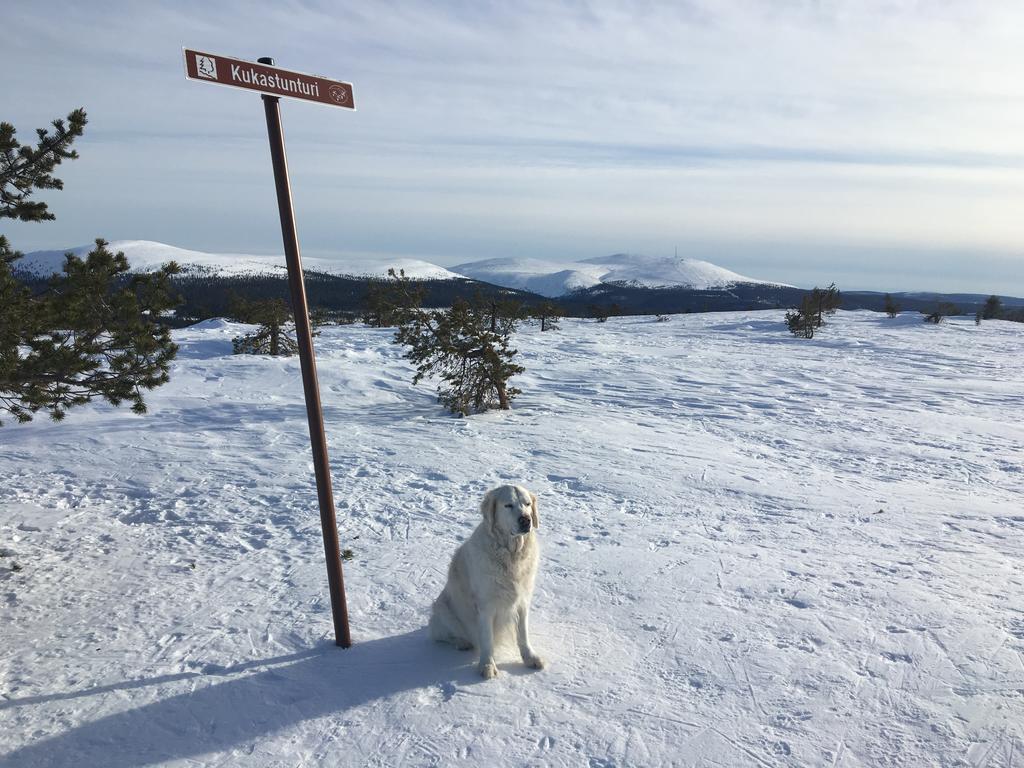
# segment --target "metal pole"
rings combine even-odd
[[[329,463],[306,294],[292,201],[278,97],[263,95],[282,231],[296,331],[323,535],[336,644],[344,648],[351,647],[351,642]],[[274,65],[273,58],[258,58],[260,64]]]

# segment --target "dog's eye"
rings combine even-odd
[[[505,505],[505,507],[509,509],[511,509],[515,506],[513,504],[510,503]]]

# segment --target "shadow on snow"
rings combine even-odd
[[[367,641],[344,650],[326,644],[290,655],[249,662],[226,668],[208,665],[203,673],[186,673],[114,684],[79,692],[38,696],[3,703],[5,709],[134,689],[192,677],[198,679],[230,675],[227,679],[92,721],[18,749],[0,759],[0,766],[103,766],[107,768],[152,765],[245,746],[269,734],[315,718],[339,714],[370,702],[414,689],[437,688],[441,699],[448,700],[462,687],[481,682],[473,655],[431,642],[423,628],[400,635]]]

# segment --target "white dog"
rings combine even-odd
[[[530,645],[528,626],[529,610],[538,563],[538,546],[535,531],[539,524],[536,496],[521,486],[504,485],[489,491],[480,503],[483,521],[456,551],[450,564],[447,583],[432,607],[429,629],[432,639],[453,644],[458,648],[467,650],[476,646],[480,652],[479,671],[484,678],[494,678],[498,672],[494,659],[495,636],[502,637],[513,624],[517,642],[523,663],[540,670],[545,664]]]

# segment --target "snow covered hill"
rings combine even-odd
[[[564,323],[560,332],[524,328],[514,340],[526,369],[514,410],[462,419],[447,417],[383,328],[326,327],[316,341],[342,542],[355,646],[334,648],[298,360],[231,356],[231,340],[243,327],[215,319],[174,333],[181,348],[168,384],[148,395],[148,416],[96,405],[71,411],[66,421],[0,427],[0,766],[427,766],[1008,766],[1018,764],[1024,742],[1024,425],[1024,324],[956,318],[934,328],[912,313],[891,320],[871,312],[839,312],[813,341],[789,337],[780,310]],[[490,486],[521,481],[540,495],[541,568],[531,621],[546,670],[525,670],[508,649],[493,682],[480,679],[471,654],[432,644],[424,633],[427,613],[444,580],[449,555],[478,522],[478,499]]]
[[[109,243],[112,250],[124,252],[133,271],[142,272],[153,270],[172,260],[178,262],[185,272],[213,274],[224,276],[259,274],[286,274],[284,255],[215,254],[184,249],[158,242],[141,240],[122,240]],[[388,268],[404,269],[408,276],[421,279],[454,279],[462,276],[428,262],[407,258],[361,258],[346,257],[341,260],[307,257],[303,257],[304,269],[342,276],[386,276]],[[69,251],[80,256],[87,254],[94,246],[87,245],[58,251],[39,251],[28,253],[16,263],[18,269],[42,276],[48,275],[60,270],[64,260],[64,254]]]
[[[632,254],[618,254],[574,262],[560,262],[532,259],[492,259],[455,265],[452,270],[474,279],[506,287],[528,290],[545,296],[556,297],[576,290],[589,288],[604,283],[623,283],[650,288],[683,287],[699,290],[725,287],[739,283],[783,285],[746,277],[705,261],[685,258],[655,257]]]
[[[766,281],[751,279],[704,261],[680,258],[663,258],[619,254],[575,262],[561,262],[533,259],[491,259],[465,263],[449,269],[417,259],[352,258],[334,259],[303,257],[305,269],[341,276],[385,276],[389,267],[403,270],[412,278],[445,280],[466,277],[504,287],[526,290],[545,296],[553,297],[611,282],[650,287],[688,287],[700,290],[744,283],[758,284]],[[133,271],[150,271],[174,259],[186,272],[225,276],[260,274],[286,274],[283,255],[216,254],[184,249],[153,241],[123,240],[111,242],[110,248],[125,252]],[[30,252],[15,264],[18,269],[42,276],[60,271],[67,250],[81,256],[91,251],[91,244],[63,250]]]

